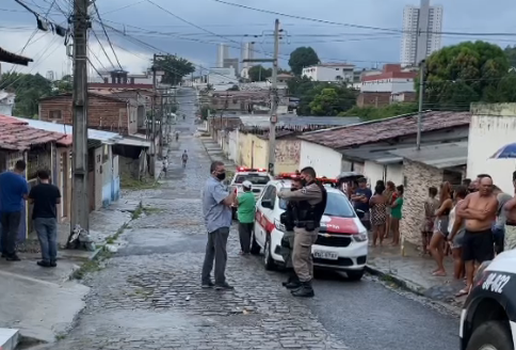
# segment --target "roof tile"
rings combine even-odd
[[[59,133],[46,131],[30,127],[23,124],[15,124],[3,121],[0,118],[0,149],[15,151],[23,151],[28,149],[32,146],[43,144],[50,142],[57,142],[65,137],[66,135]]]

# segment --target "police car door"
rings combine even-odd
[[[267,235],[267,233],[271,231],[274,226],[274,220],[273,216],[274,212],[274,208],[276,201],[276,188],[272,185],[268,185],[263,191],[261,196],[258,201],[256,214],[255,227],[255,237],[258,244],[262,247],[264,247]],[[267,204],[264,207],[264,202]]]

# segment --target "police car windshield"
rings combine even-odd
[[[356,216],[354,210],[347,199],[345,195],[337,193],[327,192],[327,203],[325,211],[325,215],[329,216],[351,218]],[[286,201],[282,199],[280,201],[280,208],[284,210],[286,209]]]
[[[267,174],[262,175],[258,174],[249,174],[245,175],[237,175],[235,179],[234,183],[239,184],[243,183],[245,181],[249,181],[254,185],[265,185],[270,181],[269,176],[265,175]]]

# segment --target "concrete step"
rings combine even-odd
[[[0,329],[0,349],[3,350],[14,350],[18,344],[19,340],[19,332],[17,329],[1,328]]]

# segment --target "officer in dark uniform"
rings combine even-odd
[[[294,244],[294,239],[295,235],[294,230],[295,220],[296,222],[295,214],[296,214],[295,210],[296,202],[288,202],[285,212],[281,214],[280,221],[285,227],[285,232],[282,238],[281,245],[281,254],[284,260],[286,269],[288,270],[289,276],[287,281],[282,283],[284,287],[291,288],[297,288],[299,285],[299,280],[294,270],[293,271],[292,255]],[[299,177],[292,179],[291,191],[295,191],[302,188],[301,181]]]
[[[294,191],[282,191],[278,193],[278,197],[293,202],[297,202],[295,209],[295,218],[296,216],[294,231],[295,233],[293,255],[293,264],[295,272],[299,279],[299,287],[291,290],[293,295],[299,297],[313,297],[314,293],[311,282],[313,278],[312,246],[317,239],[320,225],[320,221],[326,208],[327,194],[323,185],[316,181],[316,175],[315,170],[311,167],[307,167],[301,170],[301,180],[304,187],[302,189]]]

